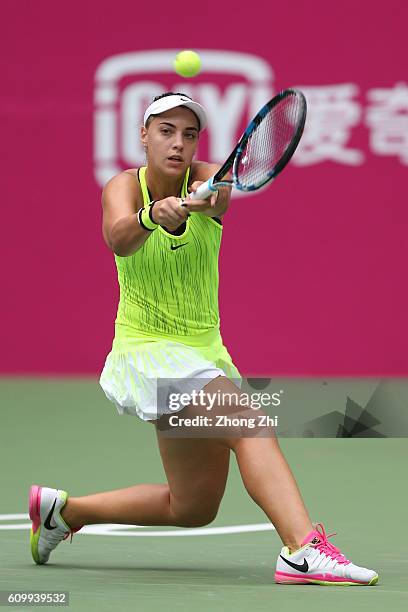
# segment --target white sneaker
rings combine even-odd
[[[318,523],[313,531],[308,534],[302,543],[302,547],[291,554],[287,547],[283,547],[277,561],[275,577],[275,582],[282,584],[311,584],[344,586],[347,585],[375,585],[378,581],[378,575],[375,571],[355,565],[342,554],[335,546],[328,542],[328,538],[335,534],[326,535],[323,525]]]
[[[43,564],[47,562],[51,552],[61,541],[65,539],[71,534],[71,542],[73,533],[80,529],[71,529],[65,522],[61,516],[60,512],[66,503],[68,496],[66,491],[33,485],[30,489],[29,502],[29,515],[32,522],[32,526],[30,534],[30,539],[31,551],[33,559],[37,564]]]

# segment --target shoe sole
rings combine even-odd
[[[379,577],[380,576],[376,575],[368,582],[354,582],[346,581],[342,582],[332,581],[322,581],[314,579],[309,579],[301,577],[299,578],[290,578],[284,579],[275,577],[275,582],[278,584],[286,584],[290,585],[299,584],[314,584],[326,586],[372,586],[378,583]]]

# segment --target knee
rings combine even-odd
[[[205,510],[202,509],[194,511],[194,509],[188,511],[184,511],[180,512],[175,515],[175,525],[181,527],[191,528],[196,527],[202,527],[207,525],[214,521],[217,515],[218,509],[213,508]]]

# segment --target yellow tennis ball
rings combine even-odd
[[[191,50],[185,50],[178,53],[174,61],[174,68],[177,74],[184,77],[192,77],[198,74],[200,70],[201,66],[201,61],[199,55],[195,52]]]

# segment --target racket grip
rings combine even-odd
[[[208,181],[199,186],[195,192],[191,193],[189,197],[193,200],[202,199],[206,199],[218,190],[213,186],[213,176]]]

